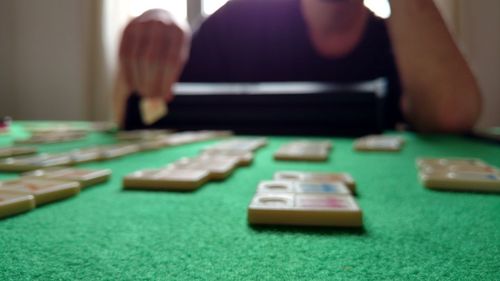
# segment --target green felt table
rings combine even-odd
[[[442,135],[421,136],[411,133],[401,133],[408,142],[400,153],[361,153],[352,151],[352,138],[329,138],[336,144],[327,163],[275,162],[272,157],[273,151],[293,137],[269,137],[269,145],[257,152],[253,165],[239,169],[225,181],[209,183],[197,191],[189,193],[130,191],[122,190],[121,182],[124,175],[139,169],[161,167],[184,156],[194,156],[204,147],[216,141],[210,141],[140,153],[107,162],[86,163],[80,167],[112,168],[113,174],[109,182],[84,190],[76,197],[41,207],[29,212],[0,221],[0,280],[144,280],[428,280],[500,280],[500,195],[492,194],[441,192],[426,189],[418,182],[415,160],[419,156],[476,157],[500,167],[500,146],[458,136]],[[288,227],[252,227],[247,224],[247,207],[259,181],[270,179],[277,170],[340,171],[351,173],[359,185],[357,199],[364,215],[364,228],[360,230]],[[115,142],[113,135],[93,133],[83,141],[38,146],[45,152],[58,152],[91,145]],[[25,136],[21,123],[14,123],[12,134],[0,137],[0,145],[10,144],[13,138]],[[15,178],[16,174],[0,173],[0,179]]]

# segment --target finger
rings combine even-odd
[[[130,55],[131,47],[131,40],[132,30],[134,27],[134,21],[130,21],[124,29],[122,35],[121,41],[120,42],[119,55],[120,59],[123,58],[127,57]]]
[[[161,92],[165,100],[169,101],[173,98],[172,93],[172,88],[174,84],[178,79],[182,67],[180,62],[182,61],[181,54],[181,50],[182,48],[184,35],[182,29],[175,27],[171,29],[170,36],[170,42],[169,47],[166,51],[165,55],[165,61],[163,71],[162,83],[162,87]]]
[[[163,97],[165,94],[165,90],[168,85],[165,85],[166,81],[165,77],[170,75],[170,70],[171,66],[167,63],[167,57],[172,47],[173,35],[170,27],[164,29],[160,37],[161,38],[160,43],[160,48],[158,51],[158,62],[157,66],[158,66],[154,79],[155,81],[154,86],[154,91],[158,97]]]
[[[173,66],[174,69],[177,68],[182,58],[181,59],[181,54],[180,49],[181,51],[183,43],[183,39],[184,35],[181,29],[177,27],[171,29],[170,34],[170,48],[167,50],[166,55],[166,63],[169,65]]]
[[[141,62],[144,51],[148,43],[148,35],[143,23],[138,23],[136,28],[133,31],[133,38],[134,40],[132,44],[132,53],[130,61],[131,67],[132,77],[132,81],[140,95],[144,95],[144,91],[143,78],[144,72],[142,71]]]
[[[168,32],[165,30],[165,26],[160,23],[155,23],[151,28],[152,31],[150,36],[152,40],[149,45],[146,54],[145,58],[147,66],[146,72],[146,76],[148,96],[161,96],[160,88],[161,80],[161,71],[164,66],[164,58],[168,48],[169,44]]]
[[[172,47],[167,55],[167,65],[170,65],[169,72],[165,76],[166,81],[164,83],[166,89],[164,90],[165,96],[167,100],[171,100],[173,97],[172,93],[172,89],[174,85],[178,80],[182,72],[189,50],[189,37],[187,33],[182,29],[178,28],[176,33],[172,40]]]
[[[132,36],[131,32],[133,27],[133,22],[130,22],[123,31],[119,49],[119,67],[124,79],[125,84],[127,87],[129,92],[134,90],[134,84],[133,86],[131,67],[130,61],[132,48]]]
[[[138,75],[136,67],[137,67],[137,58],[140,40],[140,31],[137,22],[133,21],[131,24],[129,29],[127,33],[127,37],[126,41],[128,45],[125,49],[123,56],[123,62],[126,69],[127,80],[128,80],[130,84],[133,91],[139,91],[138,79],[137,75]]]

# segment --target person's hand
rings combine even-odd
[[[179,77],[187,57],[189,49],[189,37],[187,29],[178,24],[167,11],[157,9],[147,11],[140,16],[132,20],[126,27],[123,33],[119,51],[120,69],[126,84],[129,92],[137,92],[144,97],[157,99],[161,98],[167,101],[171,100],[172,96],[172,87]]]

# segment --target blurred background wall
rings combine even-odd
[[[19,0],[1,0],[0,5],[0,86],[0,115],[10,115],[17,119],[83,119],[87,117],[85,113],[86,89],[85,77],[86,59],[85,52],[86,38],[84,30],[88,23],[85,11],[85,1],[73,0],[47,0],[41,1]]]
[[[482,117],[480,121],[480,125],[489,126],[493,125],[500,126],[500,1],[494,0],[478,0],[474,1],[460,0],[459,22],[458,22],[460,33],[459,39],[463,44],[465,52],[474,71],[478,79],[484,98],[484,109]]]
[[[121,28],[131,14],[135,0],[42,0],[0,0],[0,115],[9,115],[17,119],[88,120],[102,120],[111,118],[111,96],[114,65],[116,61],[116,46]],[[459,43],[478,78],[484,97],[484,111],[478,126],[500,126],[500,31],[500,0],[436,0],[456,39]],[[187,0],[190,6],[208,11],[214,7],[205,5],[218,5],[225,0]],[[174,0],[148,0],[152,3],[162,1],[168,6]]]

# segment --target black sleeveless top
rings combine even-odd
[[[352,52],[343,58],[333,59],[324,58],[317,53],[310,40],[300,5],[300,0],[231,0],[214,14],[204,21],[193,37],[190,57],[180,81],[191,82],[252,82],[275,81],[304,81],[349,82],[370,80],[382,77],[387,77],[389,85],[388,110],[387,116],[390,124],[402,120],[399,104],[400,94],[400,83],[388,33],[384,20],[371,15],[361,42]]]

